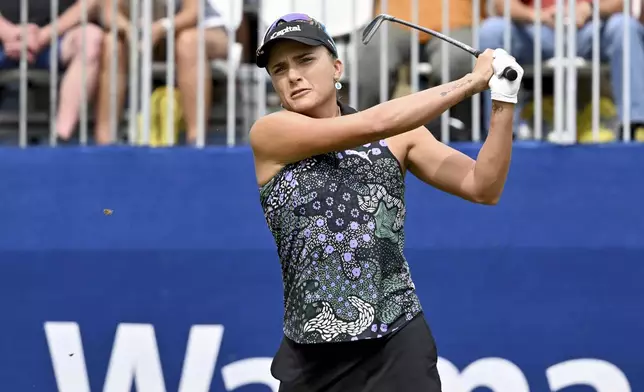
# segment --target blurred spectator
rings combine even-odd
[[[208,119],[211,106],[212,71],[210,61],[219,58],[226,58],[228,49],[227,42],[228,38],[223,19],[213,4],[214,0],[177,0],[174,21],[166,18],[167,2],[163,0],[153,0],[153,23],[151,29],[154,61],[166,61],[166,34],[173,26],[175,33],[175,43],[176,77],[180,94],[187,131],[186,142],[192,145],[196,140],[198,120],[197,115],[197,83],[204,83],[205,120]],[[100,144],[111,143],[110,126],[110,87],[114,82],[111,78],[111,60],[113,53],[118,52],[117,111],[117,119],[121,118],[127,84],[129,45],[132,34],[129,16],[130,0],[105,0],[103,26],[110,31],[114,17],[118,30],[118,42],[113,42],[111,33],[105,34],[103,46],[104,54],[102,62],[103,66],[100,81],[97,118],[97,134]],[[198,1],[206,1],[204,22],[205,52],[206,57],[205,76],[203,81],[197,81],[198,69],[198,15],[199,5]],[[119,1],[117,15],[112,15],[112,1]]]
[[[644,27],[635,19],[622,13],[623,5],[622,0],[600,0],[600,43],[601,59],[610,63],[613,98],[617,104],[620,121],[623,117],[622,86],[623,33],[625,29],[630,35],[631,85],[626,87],[631,88],[631,121],[635,130],[635,138],[640,141],[644,141],[644,96],[638,93],[644,90],[644,75],[639,68],[644,61]],[[535,13],[532,0],[510,0],[511,30],[511,54],[522,64],[533,63],[533,45]],[[588,59],[592,58],[592,1],[577,0],[575,23],[578,29],[576,45],[578,56]],[[555,37],[554,33],[556,5],[555,0],[542,0],[542,21],[543,25],[541,34],[543,59],[554,58]],[[503,36],[506,23],[502,17],[493,17],[484,21],[480,29],[479,44],[481,49],[503,47]],[[488,127],[491,104],[489,91],[483,94],[483,126]],[[578,130],[578,141],[582,142],[592,142],[592,129],[587,127]],[[608,142],[614,140],[614,133],[602,128],[599,142]],[[498,16],[503,14],[503,0],[496,0],[495,4]]]
[[[79,25],[81,18],[81,0],[59,0],[59,9],[62,13],[57,21],[58,39],[58,51],[56,55],[62,75],[56,130],[60,138],[67,140],[72,134],[78,122],[81,105],[81,89],[87,88],[87,96],[90,100],[94,95],[99,71],[101,43],[103,38],[102,30],[96,25],[88,23],[85,30]],[[29,0],[27,33],[24,37],[27,47],[27,62],[33,68],[46,70],[50,69],[50,48],[53,32],[51,16],[50,0]],[[21,25],[20,1],[12,0],[0,2],[0,69],[10,69],[19,67],[23,37]],[[88,11],[95,10],[97,3],[93,0],[86,2]],[[78,76],[82,74],[83,60],[86,65],[86,81]],[[82,41],[84,34],[86,42],[84,59]],[[93,15],[88,15],[90,21]]]
[[[359,86],[359,109],[364,110],[379,103],[380,57],[380,32],[378,32],[368,46],[360,45],[358,54],[360,71],[358,76]],[[406,27],[391,23],[387,25],[389,30],[388,45],[389,96],[392,95],[395,84],[395,77],[400,65],[410,62],[411,30]],[[473,17],[471,0],[449,0],[449,36],[470,45],[472,41],[472,25]],[[418,24],[437,31],[442,31],[442,0],[418,1]],[[441,83],[441,41],[423,33],[419,33],[419,41],[425,49],[432,68],[430,83],[436,85]],[[472,55],[452,45],[448,45],[449,61],[449,81],[454,80],[462,77],[471,72],[473,64]],[[412,13],[412,0],[407,0],[388,1],[387,10],[382,10],[380,0],[375,0],[375,15],[383,12],[409,21],[413,20]],[[452,108],[451,115],[469,125],[471,116],[470,102],[467,100]]]

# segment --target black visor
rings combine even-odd
[[[338,56],[334,41],[314,20],[308,21],[297,21],[291,22],[275,23],[273,28],[266,33],[263,44],[258,49],[256,55],[256,63],[259,68],[266,68],[270,52],[275,43],[281,40],[293,40],[309,46],[325,46],[334,56]]]

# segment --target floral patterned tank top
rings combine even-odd
[[[298,343],[338,342],[382,337],[400,328],[422,311],[411,277],[408,264],[403,254],[405,209],[404,197],[405,185],[401,166],[383,140],[347,150],[315,156],[286,166],[266,184],[260,188],[260,199],[266,220],[275,240],[281,264],[284,289],[284,332],[286,337]],[[342,115],[356,113],[353,108],[340,104]]]

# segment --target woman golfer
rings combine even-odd
[[[271,372],[280,382],[280,392],[337,392],[439,392],[441,385],[436,366],[437,354],[435,343],[425,319],[404,255],[405,177],[407,170],[428,184],[475,203],[495,204],[501,196],[509,167],[512,144],[512,119],[523,70],[504,50],[487,50],[478,59],[472,72],[462,79],[389,101],[360,112],[339,102],[336,95],[343,68],[334,43],[322,24],[303,14],[288,14],[271,25],[257,54],[257,65],[267,70],[284,109],[261,118],[253,125],[250,135],[261,202],[269,228],[274,236],[282,267],[284,291],[284,338],[273,362]],[[475,160],[437,141],[424,125],[458,102],[490,88],[493,101],[489,135]],[[508,65],[516,70],[519,76],[513,82],[499,76]]]

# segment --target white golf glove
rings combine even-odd
[[[488,83],[491,93],[491,99],[493,100],[517,104],[517,96],[519,91],[524,70],[516,61],[513,57],[508,54],[504,49],[496,49],[493,54],[494,59],[492,64],[494,73]],[[517,77],[513,82],[503,77],[503,71],[509,66],[517,72]]]

